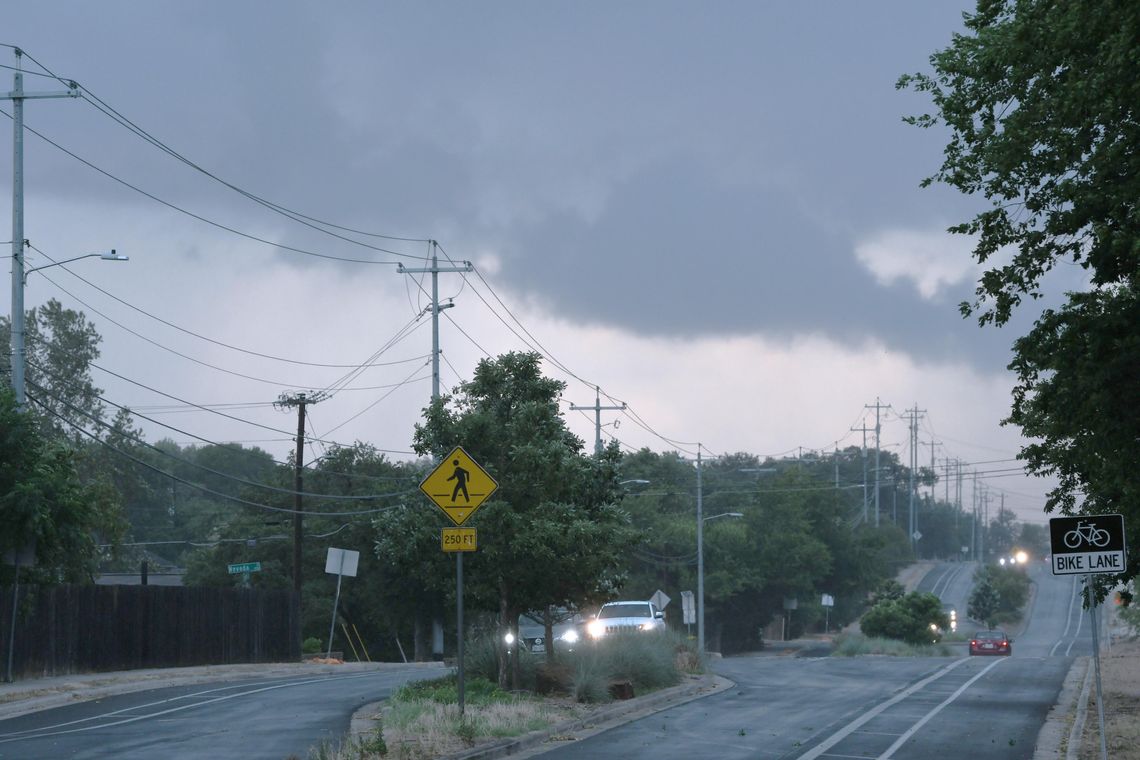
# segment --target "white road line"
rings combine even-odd
[[[217,692],[254,686],[250,683],[243,686],[233,685],[161,700],[64,723],[4,734],[0,734],[0,744],[19,741],[106,728],[170,714],[236,698],[289,687],[305,685],[330,680],[348,680],[375,675],[375,673],[338,675],[291,681],[242,691],[232,694],[205,699],[193,703],[139,715],[129,715],[135,711],[177,702]],[[116,717],[121,719],[105,723],[69,728],[78,724]]]
[[[892,757],[895,752],[924,725],[940,711],[959,697],[969,687],[997,665],[1001,664],[1005,660],[996,660],[981,671],[964,684],[953,694],[932,710],[897,739],[877,760],[887,760]]]
[[[1074,602],[1077,597],[1077,589],[1078,583],[1075,576],[1072,582],[1072,587],[1069,606],[1066,618],[1066,626],[1063,632],[1055,644],[1050,651],[1049,656],[1054,656],[1056,650],[1060,647],[1068,633],[1071,626],[1072,618],[1072,611]]]
[[[798,760],[814,760],[827,752],[831,748],[890,707],[905,699],[930,683],[939,679],[965,663],[972,660],[968,657],[956,661],[930,676],[914,684],[890,699],[864,713],[800,757]]]

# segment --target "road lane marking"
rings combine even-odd
[[[867,711],[816,746],[804,754],[799,756],[798,760],[813,760],[824,754],[829,749],[892,706],[905,699],[928,684],[941,678],[960,666],[972,660],[967,657],[956,661],[924,679],[912,685],[890,699]]]
[[[949,697],[923,717],[902,735],[882,754],[878,756],[877,760],[887,760],[892,757],[895,752],[924,725],[944,708],[954,701],[974,683],[995,667],[1005,661],[999,659],[990,664],[970,679]]]
[[[1074,601],[1077,597],[1077,590],[1078,582],[1076,577],[1074,576],[1072,581],[1069,607],[1067,612],[1065,629],[1053,647],[1050,651],[1049,656],[1054,656],[1055,652],[1062,644],[1070,629],[1072,621],[1072,613]]]
[[[254,684],[226,686],[121,709],[68,722],[15,732],[0,734],[0,744],[107,728],[153,718],[241,697],[280,689],[332,680],[349,680],[377,675],[374,671],[360,674],[327,676],[286,682],[247,690],[227,695],[201,699],[192,703],[145,714],[130,716],[135,711],[200,697],[212,693],[250,687]],[[122,718],[106,723],[69,728],[78,724],[114,717]]]

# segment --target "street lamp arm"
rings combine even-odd
[[[743,513],[737,512],[727,512],[701,518],[706,522],[715,519],[723,517],[728,517],[739,518],[744,516]]]
[[[129,257],[125,255],[121,255],[117,254],[116,250],[112,248],[111,252],[92,253],[74,257],[64,260],[24,270],[24,277],[34,272],[88,258],[98,257],[104,260],[113,261],[128,261]]]

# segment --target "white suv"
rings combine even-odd
[[[592,638],[597,639],[613,633],[640,632],[660,632],[666,630],[664,612],[658,609],[651,601],[620,601],[605,604],[587,626],[587,630]]]

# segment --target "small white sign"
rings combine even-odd
[[[821,606],[828,607],[834,607],[834,596],[827,594],[823,594],[821,600]]]
[[[356,577],[359,557],[359,551],[329,547],[327,555],[325,573]]]
[[[659,588],[649,600],[660,610],[664,610],[670,602],[672,600],[661,590]]]
[[[692,591],[681,591],[683,618],[683,624],[692,624],[696,622],[696,615],[694,595]]]

